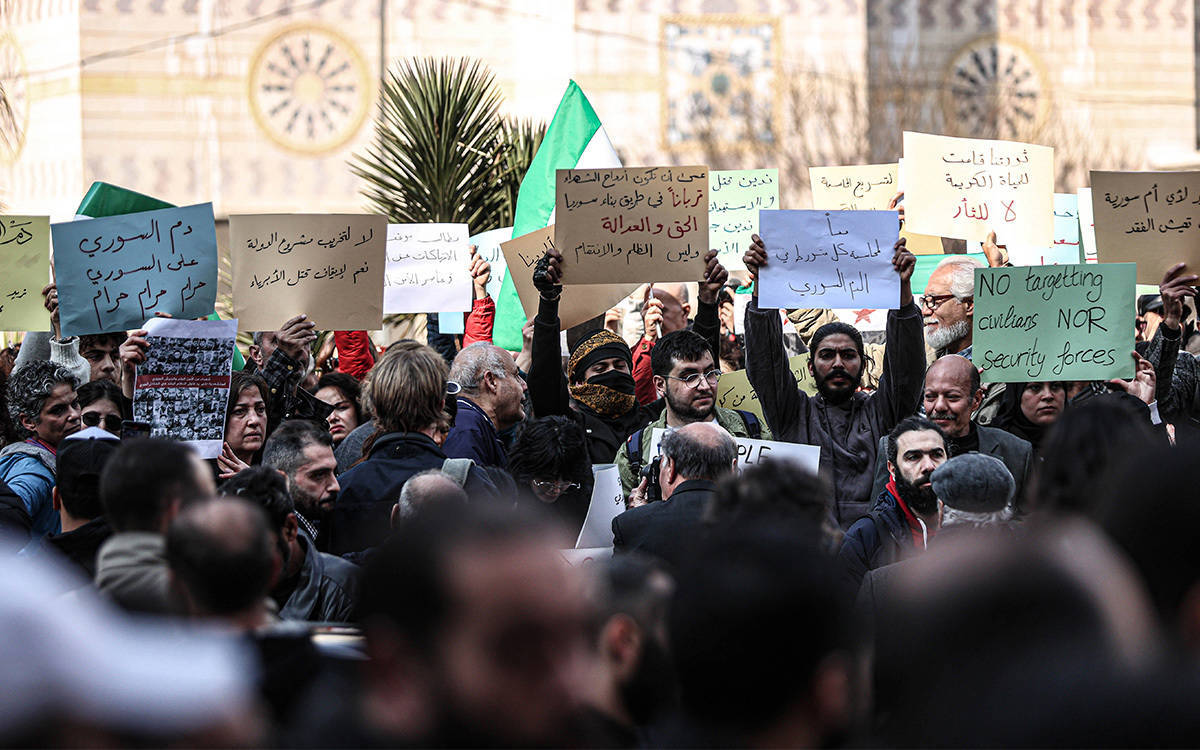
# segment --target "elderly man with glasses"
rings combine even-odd
[[[965,255],[954,255],[946,258],[938,264],[927,282],[924,294],[919,300],[923,317],[926,342],[938,358],[950,354],[958,354],[970,359],[972,346],[974,278],[975,269],[987,267],[981,261]]]
[[[689,330],[681,330],[664,335],[652,351],[653,380],[659,397],[664,401],[663,414],[643,429],[633,433],[616,456],[624,493],[627,498],[643,479],[639,477],[640,470],[651,460],[652,436],[655,427],[670,431],[693,423],[714,421],[734,436],[767,439],[772,439],[769,429],[751,412],[718,407],[720,371],[709,344],[703,337]]]

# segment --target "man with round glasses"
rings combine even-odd
[[[652,436],[654,428],[663,428],[669,431],[697,422],[715,421],[734,436],[771,440],[771,432],[753,413],[718,407],[720,371],[708,342],[701,336],[689,330],[681,330],[664,335],[651,352],[653,379],[658,396],[664,400],[663,413],[646,427],[632,434],[618,453],[617,460],[623,491],[626,497],[639,485],[639,472],[652,458]]]

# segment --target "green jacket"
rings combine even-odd
[[[639,466],[635,467],[629,458],[628,439],[618,452],[616,459],[624,496],[627,497],[640,481],[637,475],[639,470],[651,461],[652,435],[655,428],[666,428],[666,411],[665,408],[659,418],[645,426],[641,446],[641,461]],[[737,410],[715,407],[716,422],[736,437],[752,437],[742,414]],[[774,439],[765,421],[759,418],[758,422],[761,433],[757,439],[770,440]]]

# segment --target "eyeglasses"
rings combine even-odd
[[[567,492],[579,489],[582,486],[576,482],[571,482],[548,480],[533,480],[532,485],[540,492],[547,495],[560,495]]]
[[[85,426],[92,427],[99,426],[102,420],[104,429],[110,432],[119,433],[122,426],[122,420],[120,416],[108,414],[103,416],[98,412],[88,412],[81,415],[82,422]]]
[[[946,301],[956,297],[952,294],[944,295],[924,295],[919,298],[922,308],[927,308],[931,310],[935,310],[939,307]]]
[[[690,388],[697,388],[702,377],[711,385],[715,386],[722,374],[718,368],[705,373],[693,373],[684,377],[666,376],[670,379],[673,379],[681,381]]]

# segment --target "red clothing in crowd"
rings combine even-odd
[[[936,529],[931,527],[923,527],[920,522],[901,497],[895,484],[895,479],[891,478],[886,486],[887,491],[895,498],[908,526],[913,538],[914,546],[918,549],[926,549],[926,536],[931,539],[936,533]]]
[[[472,309],[467,315],[464,330],[463,347],[481,341],[491,343],[496,310],[494,300],[488,296],[481,299],[477,299],[473,302]]]
[[[639,404],[646,405],[653,403],[658,398],[652,375],[651,354],[654,343],[643,337],[638,342],[632,352],[633,369],[632,374],[635,384],[635,395]]]
[[[366,331],[334,331],[335,345],[338,352],[338,372],[348,374],[360,380],[366,375],[375,362],[375,355],[374,346]]]

